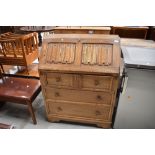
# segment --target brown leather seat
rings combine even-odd
[[[0,101],[7,101],[22,104],[28,105],[28,108],[30,113],[32,117],[33,123],[36,124],[37,124],[36,118],[34,112],[32,105],[32,103],[40,92],[41,90],[41,88],[40,81],[36,79],[32,79],[17,77],[4,77],[3,80],[0,81]]]

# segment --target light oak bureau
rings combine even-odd
[[[42,51],[40,56],[39,69],[40,77],[42,88],[43,94],[45,101],[46,112],[48,121],[53,122],[62,120],[76,122],[95,124],[100,127],[107,128],[111,128],[113,110],[115,105],[115,101],[119,78],[120,60],[120,40],[118,36],[114,35],[80,34],[54,34],[49,36],[49,38],[44,39],[42,47]]]

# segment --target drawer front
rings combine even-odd
[[[105,92],[95,92],[89,91],[73,90],[66,89],[50,88],[48,87],[45,89],[46,99],[60,100],[65,101],[82,102],[90,103],[103,104],[110,105],[111,103],[112,98],[112,94]]]
[[[71,87],[73,87],[73,74],[68,74],[54,73],[46,73],[46,78],[47,84],[46,82],[47,85],[56,86]]]
[[[107,90],[111,90],[112,88],[113,77],[109,76],[97,76],[91,75],[93,76],[89,75],[82,75],[81,78],[81,87],[85,89],[92,89]]]
[[[110,108],[106,106],[100,105],[94,105],[82,103],[66,102],[57,102],[47,101],[47,102],[49,109],[49,113],[51,114],[62,115],[77,116],[82,117],[93,118],[105,120],[109,120],[110,116]]]

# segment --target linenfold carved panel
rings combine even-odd
[[[51,43],[49,44],[48,45],[47,51],[46,62],[49,63],[57,63],[72,64],[74,62],[75,56],[76,45],[73,43]]]
[[[89,65],[89,64],[94,65],[102,65],[107,66],[112,64],[112,45],[99,44],[95,44],[85,43],[84,45],[83,43],[82,54],[82,64]]]

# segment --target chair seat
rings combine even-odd
[[[41,88],[40,81],[36,79],[21,78],[13,77],[6,77],[1,80],[0,83],[0,101],[4,101],[17,103],[24,104],[28,106],[28,109],[30,113],[34,124],[38,124],[37,123],[34,111],[32,105],[32,103],[37,96],[41,90]]]
[[[12,77],[6,77],[3,82],[1,80],[0,85],[0,100],[3,101],[18,102],[16,103],[26,104],[27,101],[33,102],[33,101],[40,91],[41,89],[40,81],[35,79],[22,78]]]

